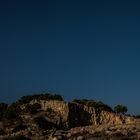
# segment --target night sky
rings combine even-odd
[[[66,0],[37,0],[39,1],[33,0],[1,0],[0,3],[0,102],[5,102],[10,103],[17,100],[20,96],[37,93],[48,92],[61,94],[65,99],[70,101],[74,98],[84,98],[100,100],[112,106],[119,104],[123,104],[127,106],[130,113],[140,113],[139,107],[140,91],[140,2],[137,0],[130,1],[118,0]]]

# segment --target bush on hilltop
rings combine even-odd
[[[92,107],[95,107],[93,108],[100,110],[98,111],[102,110],[106,111],[113,112],[112,108],[106,104],[102,103],[104,102],[99,101],[97,102],[93,100],[83,99],[74,99],[72,102],[84,105]]]

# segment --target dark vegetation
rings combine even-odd
[[[102,103],[104,102],[98,101],[98,102],[93,100],[83,99],[74,99],[73,102],[76,103],[88,106],[93,107],[96,109],[100,110],[99,111],[103,110],[106,111],[113,112],[112,108],[106,104]]]
[[[17,102],[16,103],[12,103],[12,104],[8,106],[7,104],[7,108],[5,108],[2,114],[3,117],[7,119],[11,119],[18,118],[19,115],[21,111],[21,109]]]
[[[46,112],[47,110],[47,112],[52,113],[53,112],[52,108],[47,108]]]
[[[52,95],[54,94],[45,93],[47,94],[42,94],[30,95],[21,97],[21,98],[18,102],[21,104],[26,104],[30,102],[32,100],[56,100],[63,101],[63,99],[61,95],[56,94]]]
[[[118,105],[114,107],[114,111],[117,113],[125,114],[128,110],[126,106],[122,105]]]
[[[3,117],[3,115],[8,106],[8,104],[2,103],[0,103],[0,119],[4,118]]]
[[[8,104],[2,103],[0,103],[0,112],[1,112],[5,111],[8,106]]]
[[[134,117],[139,118],[140,118],[140,115],[139,114]]]

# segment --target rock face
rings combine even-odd
[[[62,118],[62,122],[66,124],[67,127],[85,126],[88,125],[106,124],[130,124],[135,122],[135,119],[131,118],[133,117],[128,117],[105,111],[101,111],[101,112],[92,107],[90,107],[74,103],[72,103],[61,101],[55,101],[57,100],[50,101],[42,100],[38,102],[41,104],[42,110],[44,110],[44,111],[50,108],[59,114]]]
[[[131,117],[121,115],[109,112],[105,111],[102,111],[100,114],[100,124],[131,124],[135,123],[135,119]]]
[[[67,102],[54,100],[48,101],[44,100],[40,100],[39,103],[41,104],[42,110],[46,111],[47,109],[51,109],[61,115],[63,119],[63,122],[66,122],[68,118],[69,114],[69,107]]]
[[[46,111],[47,110],[50,108],[54,111],[58,113],[62,118],[62,122],[66,124],[66,127],[71,127],[80,126],[84,125],[83,126],[92,124],[96,124],[96,116],[95,109],[90,107],[84,106],[79,104],[66,102],[62,101],[54,101],[56,100],[50,101],[45,101],[41,100],[39,103],[41,104],[42,110]]]

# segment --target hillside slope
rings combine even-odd
[[[0,140],[16,140],[20,139],[35,140],[43,140],[47,139],[52,140],[62,139],[77,140],[83,140],[85,139],[90,140],[95,139],[99,140],[112,139],[112,140],[131,139],[140,140],[140,120],[133,117],[117,114],[112,111],[102,110],[98,108],[72,102],[66,102],[61,99],[58,95],[59,99],[53,97],[49,95],[45,96],[41,95],[42,96],[35,96],[35,98],[29,97],[25,97],[13,104],[8,106],[3,113],[1,110],[0,127]]]

